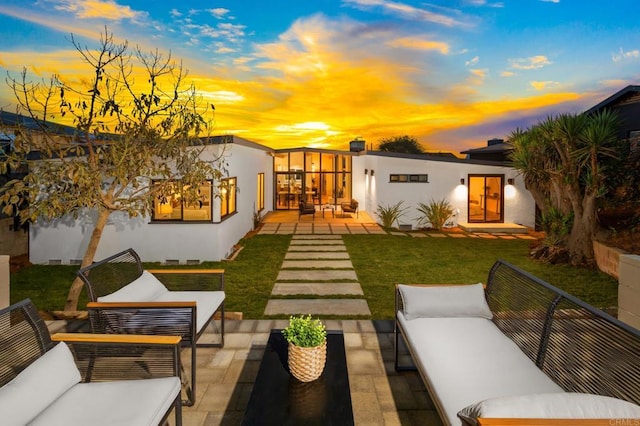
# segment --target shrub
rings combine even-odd
[[[379,205],[375,213],[382,222],[382,226],[386,228],[391,228],[394,222],[397,222],[399,218],[403,215],[407,208],[402,208],[403,200],[391,206]]]
[[[429,204],[419,203],[417,209],[421,214],[417,219],[418,225],[426,227],[427,225],[436,230],[441,230],[446,223],[451,217],[453,215],[454,211],[450,204],[447,200],[443,199],[437,201],[432,199]]]
[[[288,342],[300,347],[313,347],[321,345],[326,340],[326,332],[325,327],[319,319],[312,319],[311,315],[305,316],[302,315],[298,316],[291,316],[290,318],[289,325],[281,331]]]

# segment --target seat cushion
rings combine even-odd
[[[159,425],[181,390],[180,380],[176,377],[92,383],[81,383],[74,386],[65,393],[54,403],[33,420],[32,425],[53,426],[86,425],[97,426],[101,425],[110,426]]]
[[[59,343],[31,364],[12,380],[0,388],[0,423],[4,425],[25,425],[48,406],[81,380],[80,374],[75,364],[73,356],[65,343]]]
[[[152,274],[146,271],[143,271],[141,276],[129,284],[110,294],[97,298],[97,302],[147,302],[152,301],[168,291],[166,287]]]
[[[153,301],[160,302],[171,302],[192,301],[196,301],[196,328],[198,335],[225,299],[225,293],[222,291],[169,291],[162,294]]]
[[[406,333],[405,337],[414,350],[415,361],[424,373],[433,399],[446,419],[442,419],[453,425],[460,425],[461,421],[457,416],[458,412],[469,405],[489,398],[536,393],[558,393],[564,391],[547,376],[507,337],[490,320],[482,318],[419,318],[407,321],[400,310],[397,314],[398,320]]]
[[[550,393],[548,394],[536,394],[495,398],[485,400],[466,407],[458,414],[465,425],[477,426],[477,417],[488,418],[520,418],[543,419],[640,419],[640,406],[618,399],[605,396],[581,393]],[[613,422],[609,424],[617,424]]]

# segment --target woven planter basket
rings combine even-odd
[[[300,347],[290,343],[288,347],[288,363],[289,369],[293,376],[302,382],[310,382],[317,379],[323,372],[326,360],[326,341],[322,344],[315,347]]]

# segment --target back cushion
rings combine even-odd
[[[152,274],[146,271],[143,271],[142,275],[134,281],[113,293],[98,298],[97,302],[149,302],[154,300],[164,293],[168,291],[166,287]]]
[[[75,364],[73,356],[65,343],[61,342],[35,361],[12,380],[0,389],[0,409],[1,417],[0,422],[4,425],[25,425],[34,418],[49,405],[81,380],[80,374]]]
[[[482,283],[467,285],[444,285],[420,286],[398,285],[402,297],[405,319],[410,320],[416,318],[461,317],[477,317],[491,319],[493,315],[487,304]]]

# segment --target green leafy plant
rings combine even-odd
[[[420,202],[418,205],[417,209],[421,214],[417,219],[419,226],[429,226],[433,229],[437,230],[441,230],[446,223],[453,214],[453,209],[448,201],[444,199],[438,200],[432,200],[428,204]]]
[[[570,233],[573,222],[573,212],[564,215],[558,208],[551,207],[548,212],[541,215],[541,226],[546,234],[545,243],[550,246],[561,245],[566,239]]]
[[[386,228],[391,228],[394,222],[397,222],[400,217],[404,214],[407,209],[402,207],[403,201],[401,201],[391,206],[379,205],[375,213],[382,222],[382,226]]]
[[[321,345],[326,339],[326,330],[324,324],[318,319],[312,319],[310,314],[309,316],[299,315],[301,316],[290,316],[289,325],[281,331],[288,342],[300,347],[313,347]]]

